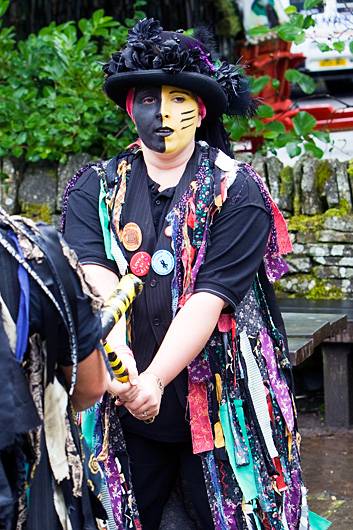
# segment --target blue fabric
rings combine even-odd
[[[22,265],[19,264],[17,273],[20,290],[20,296],[16,326],[16,359],[19,363],[22,362],[27,347],[29,331],[29,314],[30,292],[30,287],[28,274]],[[22,250],[15,235],[11,230],[8,233],[9,238],[14,242],[17,251],[20,256],[24,258]]]

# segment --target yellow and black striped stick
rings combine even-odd
[[[115,376],[120,382],[128,382],[128,373],[125,367],[119,358],[116,352],[112,350],[108,343],[104,340],[122,316],[127,310],[137,296],[142,291],[143,283],[139,278],[132,274],[127,274],[121,278],[118,285],[104,305],[101,316],[102,328],[102,333],[104,344],[104,348],[107,354],[111,366]]]

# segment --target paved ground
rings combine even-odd
[[[353,530],[353,429],[347,430],[342,429],[334,431],[326,428],[323,423],[319,413],[310,412],[299,414],[299,423],[302,436],[302,461],[305,481],[309,491],[310,508],[316,512],[332,521],[332,530]],[[188,516],[178,495],[174,493],[166,508],[160,530],[196,530],[196,527]]]

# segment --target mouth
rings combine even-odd
[[[160,127],[156,129],[155,130],[155,134],[159,135],[158,136],[164,137],[171,136],[169,135],[173,134],[174,130],[168,127]]]

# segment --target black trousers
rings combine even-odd
[[[182,485],[185,499],[193,507],[191,517],[195,519],[196,526],[203,530],[215,530],[208,501],[200,457],[192,453],[191,442],[175,443],[163,442],[147,439],[135,434],[124,432],[125,438],[130,459],[132,482],[140,515],[143,530],[158,530],[161,520],[164,507],[178,479]]]

